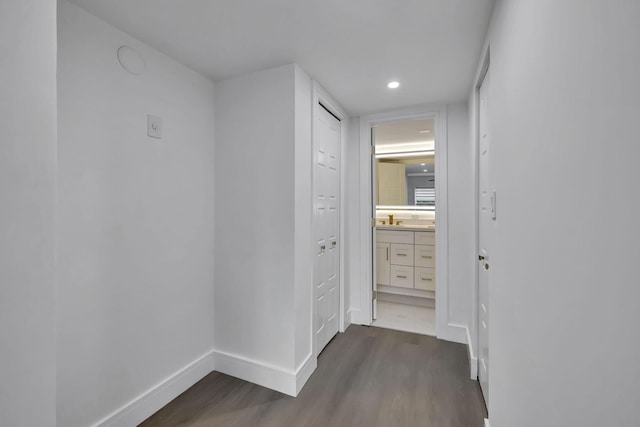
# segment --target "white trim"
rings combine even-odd
[[[178,396],[214,370],[214,351],[212,350],[178,371],[129,402],[100,421],[94,424],[93,427],[127,427],[139,424]]]
[[[297,370],[290,370],[267,363],[226,352],[216,351],[213,353],[214,359],[215,371],[223,373],[261,386],[295,397],[302,388],[317,366],[317,359],[310,353]]]
[[[436,281],[436,336],[446,340],[466,341],[466,336],[457,331],[457,325],[448,325],[448,200],[447,169],[448,161],[447,106],[431,105],[370,115],[361,118],[360,123],[360,249],[361,294],[359,323],[369,325],[372,319],[371,306],[373,266],[371,220],[372,195],[371,190],[371,152],[370,129],[372,125],[387,122],[431,117],[435,119],[435,148],[437,159],[435,163],[436,191],[438,201],[436,205],[436,269],[438,273]]]
[[[305,360],[296,371],[296,392],[295,396],[297,396],[304,386],[317,367],[317,358],[311,352]]]
[[[354,308],[352,307],[350,311],[351,313],[351,322],[352,324],[361,325],[369,325],[369,321],[366,317],[366,313],[358,308]]]
[[[467,344],[467,330],[466,326],[458,324],[448,323],[440,328],[438,338],[444,340],[458,343],[463,344]],[[438,310],[436,307],[436,316]]]
[[[352,323],[352,314],[354,310],[355,309],[349,308],[345,316],[345,331]]]
[[[312,148],[315,157],[315,148],[317,137],[317,124],[319,104],[320,103],[341,121],[340,160],[340,169],[339,178],[340,182],[339,213],[339,288],[339,317],[338,326],[339,332],[344,332],[347,324],[346,320],[345,285],[344,277],[345,273],[345,214],[344,210],[346,189],[345,178],[346,142],[349,121],[348,116],[342,108],[322,87],[317,81],[312,80]],[[312,352],[317,359],[318,354],[315,323],[316,318],[315,287],[312,282],[313,289],[312,292]],[[312,165],[312,189],[315,188],[315,165]],[[310,248],[311,252],[313,253],[314,248]],[[315,219],[315,211],[312,218]],[[315,221],[313,225],[315,228]]]
[[[484,421],[484,427],[490,427],[490,424],[489,419],[485,418]]]
[[[471,339],[470,331],[468,327],[466,327],[467,341],[467,348],[469,364],[470,374],[470,379],[478,381],[478,360],[475,354],[472,340]]]

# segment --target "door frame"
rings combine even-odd
[[[345,332],[345,297],[344,293],[345,249],[345,213],[343,208],[345,193],[345,171],[346,145],[347,130],[349,123],[348,116],[342,108],[316,81],[312,79],[312,116],[311,120],[312,138],[312,155],[315,156],[315,150],[317,139],[317,122],[319,115],[320,103],[341,121],[340,148],[340,171],[339,176],[340,196],[338,201],[339,221],[338,247],[339,251],[339,276],[338,280],[339,292],[339,309],[338,332]],[[316,311],[315,284],[312,280],[311,305],[311,319],[312,353],[316,359],[319,355],[315,330]],[[312,188],[315,192],[315,165],[312,158]],[[315,253],[315,243],[312,238],[310,253]],[[315,227],[315,211],[312,218],[312,226]]]
[[[448,148],[447,131],[447,107],[440,105],[427,105],[420,107],[391,111],[360,117],[360,140],[359,152],[360,162],[360,252],[361,295],[360,308],[357,319],[353,319],[355,323],[370,325],[372,321],[372,291],[374,276],[374,263],[375,249],[373,240],[375,232],[372,228],[372,171],[371,127],[376,124],[413,119],[435,118],[435,179],[437,203],[435,212],[436,218],[436,337],[457,342],[466,342],[466,333],[459,325],[449,324],[448,307],[448,184],[447,157]]]
[[[469,342],[468,343],[471,379],[478,380],[479,362],[478,352],[479,338],[479,278],[477,262],[477,257],[480,251],[479,232],[479,217],[480,213],[478,207],[480,198],[479,193],[479,154],[480,132],[479,128],[480,116],[479,106],[480,100],[479,92],[490,65],[490,46],[488,44],[482,54],[482,64],[476,77],[474,82],[473,99],[474,112],[472,117],[474,122],[472,126],[473,134],[473,146],[472,154],[474,157],[473,165],[474,169],[474,231],[473,235],[475,252],[473,261],[474,265],[474,284],[472,290],[472,298],[470,322]]]

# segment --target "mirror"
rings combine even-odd
[[[409,207],[418,208],[435,207],[435,201],[434,156],[408,157],[400,155],[395,157],[376,158],[376,183],[377,207]]]
[[[376,181],[375,185],[376,209],[385,209],[435,210],[435,172],[434,168],[435,154],[434,150],[435,146],[434,136],[435,124],[433,118],[379,124],[375,126],[374,131]]]

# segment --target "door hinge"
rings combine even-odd
[[[374,228],[376,227],[376,218],[372,218],[371,221],[371,227]]]
[[[374,155],[376,154],[376,150],[374,145],[372,145],[371,148],[371,154]]]
[[[372,300],[376,300],[377,298],[377,291],[373,290],[375,291],[372,291]]]

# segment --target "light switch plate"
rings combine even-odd
[[[162,139],[162,120],[160,117],[152,115],[148,115],[148,136],[153,138]]]

